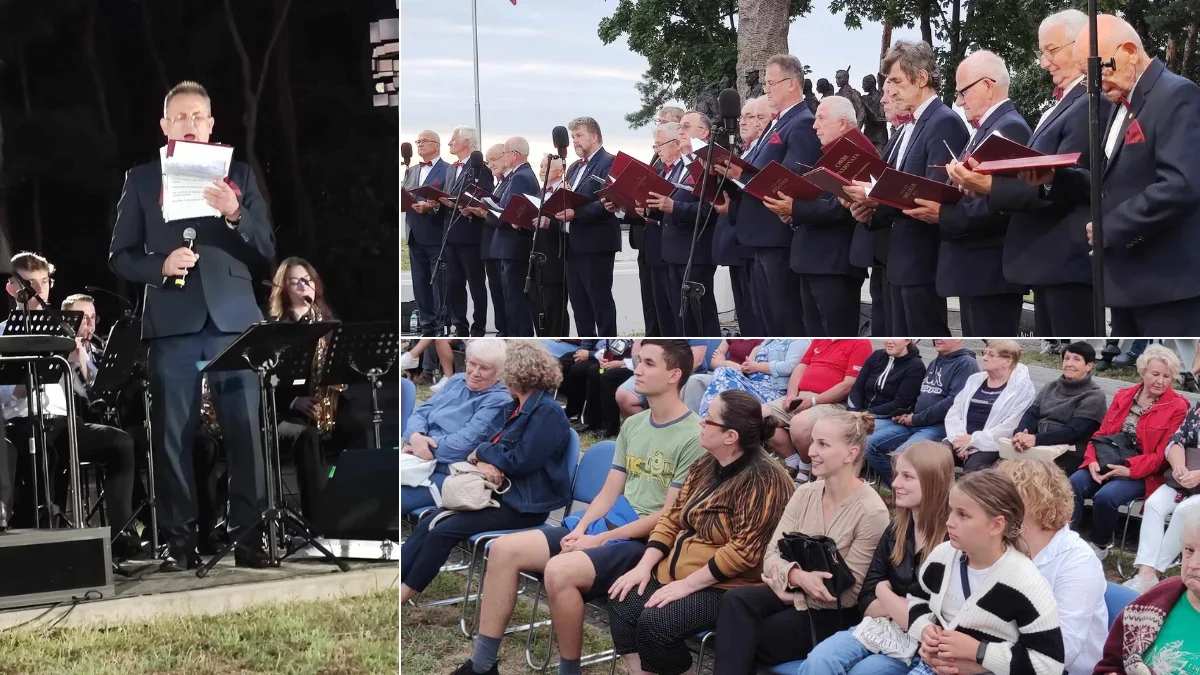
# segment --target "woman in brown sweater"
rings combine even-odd
[[[723,596],[717,628],[716,673],[753,673],[757,664],[772,665],[805,658],[813,646],[831,635],[859,624],[862,616],[856,601],[875,549],[889,521],[888,510],[876,492],[859,477],[867,437],[874,429],[874,420],[870,414],[841,411],[825,416],[814,427],[810,453],[815,481],[797,488],[772,536],[763,560],[765,586],[750,586],[735,589]],[[836,599],[824,585],[829,573],[808,571],[782,558],[777,542],[788,532],[831,538],[854,579],[853,586]]]
[[[615,651],[623,656],[629,675],[647,672],[674,675],[689,671],[693,661],[684,639],[715,626],[724,590],[760,582],[762,557],[776,522],[782,514],[793,486],[784,469],[764,453],[761,442],[773,434],[778,423],[770,418],[763,420],[759,400],[744,391],[730,390],[720,393],[710,405],[701,426],[700,443],[709,453],[694,463],[673,507],[661,517],[649,538],[641,563],[612,584],[608,609]]]

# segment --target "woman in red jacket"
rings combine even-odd
[[[1162,485],[1167,443],[1184,419],[1188,408],[1188,401],[1173,390],[1171,385],[1182,367],[1179,358],[1171,351],[1159,345],[1151,345],[1138,357],[1137,366],[1143,382],[1120,391],[1115,395],[1096,436],[1124,433],[1128,435],[1139,454],[1122,463],[1103,466],[1098,462],[1094,443],[1088,443],[1083,465],[1069,478],[1076,496],[1072,527],[1078,531],[1085,499],[1093,499],[1093,521],[1090,544],[1101,560],[1107,556],[1118,520],[1118,508],[1136,499],[1144,499]]]

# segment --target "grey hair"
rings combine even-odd
[[[683,115],[696,115],[698,118],[700,126],[711,131],[712,123],[708,116],[704,112],[692,109],[694,110],[689,110]]]
[[[1003,59],[992,51],[982,50],[971,53],[961,63],[969,63],[969,66],[975,77],[987,77],[993,80],[998,88],[1007,92],[1010,82],[1009,70]]]
[[[827,96],[819,102],[818,111],[822,108],[828,108],[828,112],[832,115],[834,119],[843,120],[847,121],[851,127],[857,127],[856,113],[852,102],[848,99],[840,96]]]
[[[1143,353],[1136,359],[1137,373],[1141,374],[1145,372],[1151,362],[1156,360],[1162,362],[1168,369],[1171,373],[1172,378],[1176,377],[1182,370],[1182,363],[1178,356],[1171,350],[1161,345],[1154,344],[1147,347]]]
[[[1087,27],[1088,19],[1085,13],[1077,9],[1067,9],[1047,16],[1039,26],[1039,32],[1056,27],[1063,27],[1067,38],[1073,40]]]
[[[211,100],[205,88],[197,82],[190,80],[185,80],[172,87],[165,97],[163,105],[163,114],[164,120],[168,115],[167,110],[172,99],[178,95],[189,94],[196,95],[202,98],[211,115],[212,111]]]
[[[530,150],[528,142],[524,137],[510,137],[505,144],[505,149],[508,150],[517,152],[520,156],[528,157]]]
[[[567,125],[569,130],[573,132],[580,127],[584,127],[587,131],[596,135],[599,142],[603,143],[602,133],[598,123],[594,118],[588,117],[579,117],[574,119]]]
[[[675,122],[678,122],[686,112],[683,108],[676,106],[663,106],[658,113],[658,117],[662,118],[664,117],[670,119]]]
[[[938,85],[938,68],[932,47],[928,43],[915,41],[902,40],[895,43],[888,51],[882,60],[880,69],[886,78],[895,64],[899,64],[901,70],[912,82],[917,83],[921,71],[925,71],[928,78],[928,86],[935,89]]]
[[[680,124],[676,122],[669,122],[657,126],[655,130],[655,136],[659,133],[665,133],[672,138],[677,138],[680,134]]]
[[[485,338],[468,341],[466,348],[466,359],[476,358],[495,367],[498,376],[502,377],[506,358],[506,342],[501,339],[489,339]]]
[[[1187,509],[1182,515],[1182,531],[1181,536],[1191,532],[1200,533],[1200,510],[1194,509]]]
[[[783,75],[796,79],[797,88],[802,88],[803,76],[803,66],[798,58],[789,54],[778,54],[767,59],[766,67],[773,65],[777,66]]]
[[[471,151],[480,150],[480,141],[478,132],[474,127],[464,126],[460,126],[453,129],[453,134],[457,134],[460,138],[466,140]]]

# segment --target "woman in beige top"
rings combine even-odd
[[[858,624],[862,617],[856,600],[877,543],[889,522],[888,510],[876,492],[859,477],[867,438],[874,430],[874,419],[870,414],[839,411],[821,419],[813,428],[813,444],[810,451],[814,482],[799,487],[790,500],[765,552],[763,563],[765,585],[730,589],[723,597],[716,630],[718,637],[715,668],[716,673],[754,673],[757,665],[772,665],[805,658],[814,645],[829,636]],[[854,586],[835,599],[823,583],[828,573],[806,571],[782,558],[777,544],[782,536],[792,532],[832,538],[854,578]],[[721,640],[721,635],[734,635],[737,639]]]

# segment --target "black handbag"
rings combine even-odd
[[[1102,471],[1106,471],[1109,465],[1125,465],[1128,460],[1140,454],[1132,437],[1124,432],[1120,432],[1101,436],[1096,436],[1091,439],[1095,452],[1096,460],[1099,464]]]
[[[778,543],[780,553],[784,560],[798,564],[806,572],[826,572],[830,574],[830,578],[824,580],[824,584],[831,595],[836,599],[840,609],[840,596],[854,586],[855,580],[837,547],[836,542],[827,536],[814,536],[795,532],[785,533]]]
[[[1186,495],[1191,495],[1200,494],[1200,486],[1189,488],[1183,487],[1175,478],[1172,470],[1169,468],[1165,473],[1166,485],[1177,491]],[[1190,471],[1200,469],[1200,448],[1189,447],[1185,447],[1185,466]]]

